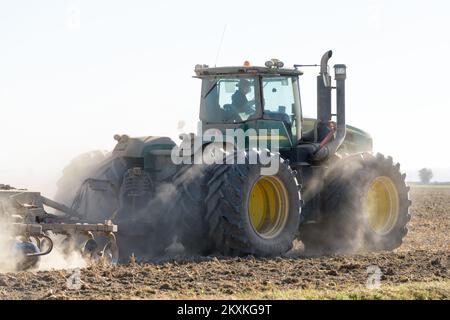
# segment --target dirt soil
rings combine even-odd
[[[419,283],[450,283],[450,188],[429,189],[425,188],[415,188],[411,190],[412,205],[411,209],[412,217],[409,227],[409,232],[402,247],[393,252],[374,253],[343,256],[307,257],[302,254],[301,246],[284,257],[270,259],[209,257],[203,258],[181,259],[162,262],[141,264],[135,263],[119,266],[92,266],[80,271],[81,282],[77,288],[68,289],[67,280],[74,271],[68,270],[12,273],[0,274],[0,299],[146,299],[179,298],[251,297],[253,292],[265,292],[289,290],[335,290],[354,288],[365,288],[368,277],[367,268],[374,265],[381,269],[381,282],[383,286]],[[448,299],[449,292],[445,291],[442,296]]]

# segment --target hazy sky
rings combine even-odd
[[[178,135],[177,124],[180,120],[187,121],[186,130],[194,130],[198,115],[200,81],[192,78],[194,65],[198,63],[214,65],[225,25],[226,30],[217,65],[239,65],[248,60],[255,65],[263,65],[266,60],[277,56],[288,66],[298,63],[318,63],[323,52],[332,48],[335,54],[331,63],[346,63],[348,67],[347,96],[347,114],[348,122],[373,134],[376,150],[392,156],[410,171],[427,166],[439,171],[442,179],[450,180],[449,124],[450,114],[449,74],[450,38],[450,6],[448,1],[212,1],[45,1],[0,1],[0,133],[2,137],[0,159],[0,182],[43,190],[50,196],[63,167],[79,153],[97,149],[111,149],[114,145],[113,134],[120,133],[135,135]],[[318,69],[306,69],[301,83],[302,99],[306,115],[314,115],[316,103],[315,77]]]

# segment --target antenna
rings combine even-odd
[[[221,50],[223,42],[227,27],[227,24],[225,24],[222,35],[221,39],[217,53],[215,62],[215,66],[216,68],[217,64]]]

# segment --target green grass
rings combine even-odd
[[[363,286],[353,288],[349,287],[345,288],[337,288],[333,290],[307,289],[291,289],[287,290],[271,289],[263,291],[249,291],[232,294],[219,293],[215,294],[198,294],[186,292],[182,294],[158,294],[147,298],[154,299],[241,299],[250,300],[254,299],[273,300],[303,300],[307,299],[320,300],[437,300],[450,300],[450,280],[446,281],[440,282],[413,283],[397,285],[383,285],[378,289],[368,289]]]
[[[351,300],[383,300],[387,299],[416,300],[423,300],[446,299],[450,299],[450,281],[446,282],[418,283],[399,285],[382,286],[378,289],[356,288],[353,289],[349,288],[342,290],[333,291],[335,290],[301,290],[275,291],[266,298],[271,299],[316,299]]]
[[[408,182],[408,185],[414,188],[424,188],[439,189],[450,188],[450,183],[435,183],[425,184],[417,182]]]

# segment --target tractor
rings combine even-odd
[[[273,58],[259,68],[246,62],[243,66],[223,67],[195,66],[195,77],[201,80],[200,123],[198,134],[181,134],[182,143],[178,146],[169,138],[156,136],[133,138],[126,135],[116,135],[117,144],[111,153],[97,151],[82,155],[68,166],[58,184],[57,200],[70,206],[72,210],[91,213],[85,219],[94,221],[111,220],[121,226],[118,235],[124,260],[131,253],[147,257],[163,255],[167,247],[175,241],[180,242],[186,251],[195,254],[250,255],[263,256],[281,255],[291,250],[295,239],[302,240],[306,251],[323,254],[354,251],[392,250],[400,246],[407,232],[410,204],[408,187],[399,165],[390,157],[372,153],[372,139],[368,133],[346,124],[345,111],[345,84],[347,67],[341,63],[334,66],[335,86],[329,71],[328,62],[333,53],[329,51],[322,56],[317,83],[317,118],[313,119],[303,118],[300,94],[301,65],[285,68],[283,62]],[[332,95],[336,101],[333,109]]]

